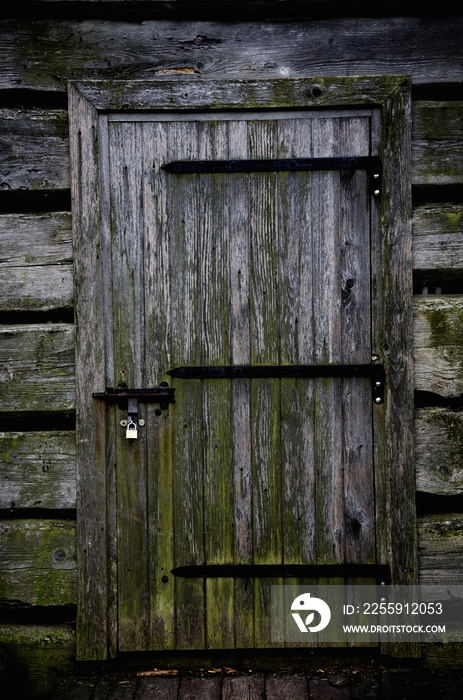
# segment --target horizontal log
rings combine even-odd
[[[56,309],[73,308],[73,278],[71,216],[70,211],[44,214],[9,214],[0,216],[0,286],[3,292],[0,302],[0,311],[46,311]]]
[[[417,410],[415,414],[415,436],[416,486],[418,491],[439,495],[457,495],[463,493],[463,414],[442,408],[426,408]]]
[[[455,273],[463,271],[463,206],[454,204],[435,204],[423,206],[416,206],[413,212],[413,270],[433,271],[436,275],[440,272],[444,274],[451,272]]]
[[[415,296],[414,301],[414,347],[415,369],[415,389],[435,393],[445,397],[455,397],[463,393],[463,296],[459,295],[451,296],[439,296]]]
[[[442,586],[445,595],[445,588],[451,585],[463,585],[463,514],[445,513],[447,514],[435,514],[418,518],[419,577],[419,584],[424,585]]]
[[[0,605],[26,604],[37,606],[61,605],[76,604],[76,522],[53,520],[12,520],[0,522]]]
[[[459,184],[463,182],[463,102],[416,102],[413,112],[412,143],[413,177],[413,183],[418,185],[429,184],[437,185]]]
[[[463,22],[462,16],[412,17],[401,16],[390,18],[356,16],[352,18],[341,17],[313,22],[232,22],[155,20],[142,22],[55,20],[4,20],[0,37],[0,88],[66,91],[66,79],[147,79],[168,74],[193,73],[201,76],[262,77],[398,74],[410,75],[414,84],[461,81],[461,33]]]
[[[41,325],[17,325],[0,327],[0,404],[4,412],[18,412],[31,413],[39,411],[48,412],[63,412],[73,410],[75,405],[75,384],[74,380],[75,354],[75,339],[74,326],[70,324],[45,324]]]
[[[76,507],[76,474],[75,451],[75,431],[57,431],[55,432],[6,433],[0,433],[0,509],[36,508],[49,509],[71,509]]]
[[[70,188],[69,171],[69,153],[67,113],[65,110],[19,109],[1,109],[0,114],[0,166],[2,174],[0,180],[0,190],[7,190],[11,191],[24,189],[35,190],[61,190]]]
[[[4,147],[0,162],[3,167],[0,189],[9,190],[58,190],[69,187],[69,144],[66,112],[61,110],[38,110],[2,109],[0,113],[0,147]],[[414,132],[412,146],[413,163],[412,176],[413,184],[453,184],[463,182],[463,102],[436,103],[418,102],[413,105]],[[114,83],[108,89],[114,91]]]

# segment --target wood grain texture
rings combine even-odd
[[[463,102],[456,101],[447,103],[437,102],[419,102],[413,111],[412,148],[413,167],[414,171],[413,178],[414,184],[438,184],[461,183],[463,178]]]
[[[459,274],[463,268],[463,206],[456,204],[432,204],[415,207],[413,213],[413,270],[424,270],[447,274],[451,273]]]
[[[71,218],[70,212],[45,214],[5,214],[0,216],[0,282],[3,292],[0,304],[0,311],[40,311],[73,308],[73,280]],[[65,163],[59,164],[57,159],[57,167],[66,167]],[[37,163],[40,158],[37,152]]]
[[[55,110],[33,109],[26,110],[14,109],[0,109],[0,164],[2,171],[0,190],[13,191],[22,189],[39,190],[61,190],[70,188],[69,164],[68,116],[66,110]]]
[[[108,654],[108,594],[107,503],[106,445],[106,408],[103,402],[97,402],[91,397],[94,391],[104,391],[106,377],[104,335],[103,275],[98,261],[102,259],[104,247],[100,218],[98,189],[100,185],[98,155],[99,124],[95,110],[70,87],[69,101],[71,171],[71,189],[73,212],[73,233],[76,303],[76,365],[77,507],[79,515],[77,526],[78,621],[77,626],[77,659],[105,659]]]
[[[16,520],[0,522],[0,549],[1,553],[0,574],[0,599],[3,605],[13,604],[17,601],[24,605],[63,605],[74,604],[76,599],[76,523],[56,520],[41,521],[29,520]]]
[[[75,361],[75,338],[74,327],[69,324],[18,325],[2,326],[0,330],[0,357],[2,368],[0,376],[0,395],[3,412],[15,412],[32,413],[37,411],[48,412],[58,412],[73,411],[75,406],[75,381],[74,377]]]
[[[419,517],[418,522],[419,560],[419,584],[424,585],[442,585],[445,591],[445,586],[454,585],[463,585],[463,574],[460,564],[463,551],[463,522],[462,515],[458,513],[446,513]]]
[[[415,366],[415,387],[419,390],[433,392],[445,397],[459,396],[463,390],[462,368],[463,364],[462,346],[463,336],[463,297],[458,295],[449,295],[443,296],[434,295],[430,296],[414,296],[414,344]]]
[[[417,491],[441,495],[455,495],[463,493],[463,416],[461,412],[451,411],[444,408],[425,408],[416,410],[415,417],[415,444]]]
[[[0,433],[0,509],[18,508],[36,508],[59,509],[76,507],[75,433],[71,431],[58,431],[54,432]]]
[[[29,20],[4,20],[2,29],[1,52],[3,58],[0,87],[64,91],[66,79],[86,78],[124,79],[143,79],[183,72],[209,78],[216,75],[234,77],[276,77],[312,75],[347,75],[408,74],[415,84],[447,82],[461,77],[460,52],[462,25],[460,16],[428,17],[399,17],[385,18],[336,18],[307,23],[295,22],[204,22],[146,21],[141,24],[117,21]]]

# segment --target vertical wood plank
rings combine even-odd
[[[144,340],[145,311],[144,306],[144,213],[142,185],[142,162],[140,157],[143,141],[143,125],[135,123],[110,123],[109,135],[111,162],[110,182],[112,215],[111,221],[113,241],[112,250],[113,270],[117,270],[112,289],[113,307],[116,311],[113,317],[114,355],[114,385],[123,380],[130,386],[144,386],[145,349]],[[126,440],[124,429],[116,432],[118,588],[119,651],[143,650],[147,648],[149,636],[149,614],[148,540],[146,524],[148,520],[145,431],[139,429],[137,440]],[[116,422],[127,417],[123,411],[116,411]],[[139,417],[144,417],[141,406]]]
[[[312,231],[310,223],[310,173],[280,173],[278,193],[278,220],[280,244],[279,259],[280,349],[281,364],[313,364],[312,263]],[[313,381],[305,379],[281,379],[281,409],[283,508],[283,561],[293,563],[313,563],[315,555],[315,478]],[[287,158],[311,155],[312,146],[312,119],[280,120],[278,157]]]
[[[230,281],[230,348],[232,364],[250,364],[250,295],[251,273],[249,203],[249,178],[245,174],[230,176],[228,184],[230,201],[229,211]],[[238,564],[253,564],[253,526],[252,497],[253,487],[251,435],[251,381],[247,379],[233,379],[232,384],[232,462],[233,486],[234,562]],[[254,628],[253,579],[236,578],[234,583],[235,631],[235,645],[239,648],[254,647]],[[244,159],[248,158],[248,132],[247,121],[229,122],[229,157]]]
[[[106,406],[92,399],[92,391],[104,391],[105,365],[104,337],[100,330],[104,325],[102,299],[103,283],[101,266],[101,244],[98,214],[98,195],[99,175],[98,148],[99,126],[96,110],[71,85],[69,92],[70,141],[72,178],[73,234],[76,292],[76,353],[77,507],[78,511],[77,536],[78,617],[77,628],[77,658],[83,660],[103,660],[108,656],[107,641],[108,625],[107,604],[106,487],[105,436]]]
[[[168,124],[160,122],[146,122],[143,129],[143,189],[145,254],[144,267],[145,305],[146,385],[150,387],[159,386],[160,382],[167,379],[166,371],[170,367],[171,321],[171,302],[172,294],[170,270],[170,248],[167,177],[160,167],[168,159]],[[173,606],[174,600],[174,578],[170,573],[174,566],[173,468],[172,457],[172,405],[159,416],[159,406],[147,403],[145,432],[147,445],[148,507],[150,626],[150,649],[170,649],[175,647]]]
[[[342,362],[346,364],[371,363],[370,224],[368,174],[364,171],[357,171],[351,174],[346,173],[341,176],[340,210],[341,298],[342,302],[341,329]],[[342,383],[343,453],[345,540],[345,561],[349,563],[375,563],[374,475],[372,423],[373,400],[370,379],[345,378]],[[340,152],[361,156],[369,155],[370,133],[369,119],[365,117],[340,119]]]
[[[201,340],[201,358],[204,365],[230,364],[229,317],[229,249],[228,212],[230,204],[227,191],[229,178],[225,174],[217,175],[206,174],[199,177],[199,233],[201,241],[200,282],[202,293]],[[204,478],[204,518],[205,560],[207,564],[222,564],[231,563],[233,559],[233,528],[231,451],[231,381],[206,379],[203,384]],[[233,648],[234,629],[233,610],[233,578],[206,578],[206,623],[208,648]],[[220,160],[228,157],[228,123],[211,121],[200,124],[198,128],[199,160]]]
[[[201,364],[201,315],[202,295],[198,262],[201,258],[201,246],[198,227],[198,201],[197,180],[195,175],[180,176],[170,175],[168,179],[169,202],[170,262],[172,285],[171,314],[171,358],[173,366]],[[175,381],[176,402],[172,412],[172,443],[175,550],[175,566],[204,564],[204,512],[202,394],[201,379]],[[176,648],[183,649],[203,648],[205,642],[204,583],[202,579],[191,579],[178,577],[175,581],[175,614]],[[172,122],[169,126],[168,139],[169,159],[198,159],[198,137],[196,124],[188,122]]]
[[[278,198],[276,174],[254,173],[250,178],[251,273],[251,363],[256,364],[279,364],[278,236],[276,203]],[[282,563],[280,425],[280,388],[278,378],[251,381],[254,543],[254,564]],[[257,647],[270,646],[270,587],[276,580],[256,578],[254,583],[255,589],[255,643]],[[248,123],[249,137],[249,157],[254,158],[272,157],[276,153],[278,138],[276,122],[253,121]]]
[[[311,189],[313,218],[313,272],[314,362],[322,364],[341,362],[341,322],[340,305],[341,299],[339,245],[339,172],[313,173]],[[342,429],[341,414],[339,410],[341,403],[341,379],[315,379],[314,383],[315,389],[315,447],[317,470],[317,504],[316,508],[317,536],[317,563],[332,563],[342,561],[344,553],[344,531],[342,475],[342,449],[339,439]],[[313,152],[315,157],[325,157],[335,155],[339,138],[338,120],[321,118],[313,123]]]

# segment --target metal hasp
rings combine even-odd
[[[171,369],[166,373],[175,378],[186,379],[226,379],[243,378],[254,379],[277,378],[347,378],[364,377],[372,379],[372,400],[377,404],[383,403],[385,374],[383,365],[367,364],[337,365],[329,364],[327,365],[267,365],[203,366],[181,367]]]
[[[363,156],[353,157],[304,158],[274,159],[260,159],[248,160],[244,159],[199,161],[172,161],[161,166],[163,170],[173,174],[229,173],[280,172],[313,171],[330,171],[337,170],[346,171],[365,170],[369,172],[371,182],[375,189],[379,191],[382,171],[380,158],[376,156]]]
[[[92,394],[93,398],[106,401],[107,403],[116,404],[123,410],[129,408],[129,415],[135,407],[135,401],[138,403],[159,403],[161,410],[166,410],[169,404],[175,402],[174,394],[176,389],[169,388],[167,382],[162,382],[159,387],[148,389],[129,389],[124,382],[120,382],[116,390],[111,387],[107,387],[105,392]]]

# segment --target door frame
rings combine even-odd
[[[380,119],[382,177],[379,195],[372,197],[371,222],[372,250],[372,285],[375,290],[372,306],[373,361],[384,366],[386,376],[384,402],[374,413],[375,462],[382,463],[375,476],[375,485],[378,540],[376,560],[389,566],[392,583],[410,585],[417,582],[417,543],[415,497],[412,304],[411,203],[411,84],[407,76],[368,76],[251,80],[229,79],[161,79],[150,81],[90,81],[69,83],[69,103],[76,330],[77,527],[77,659],[82,660],[103,660],[117,655],[117,601],[114,594],[115,540],[108,503],[114,498],[114,479],[111,471],[114,424],[106,420],[106,403],[92,399],[93,392],[105,392],[105,352],[110,311],[102,301],[107,283],[101,262],[109,249],[110,236],[107,179],[103,176],[108,145],[108,112],[182,112],[198,110],[289,109],[379,107]]]

